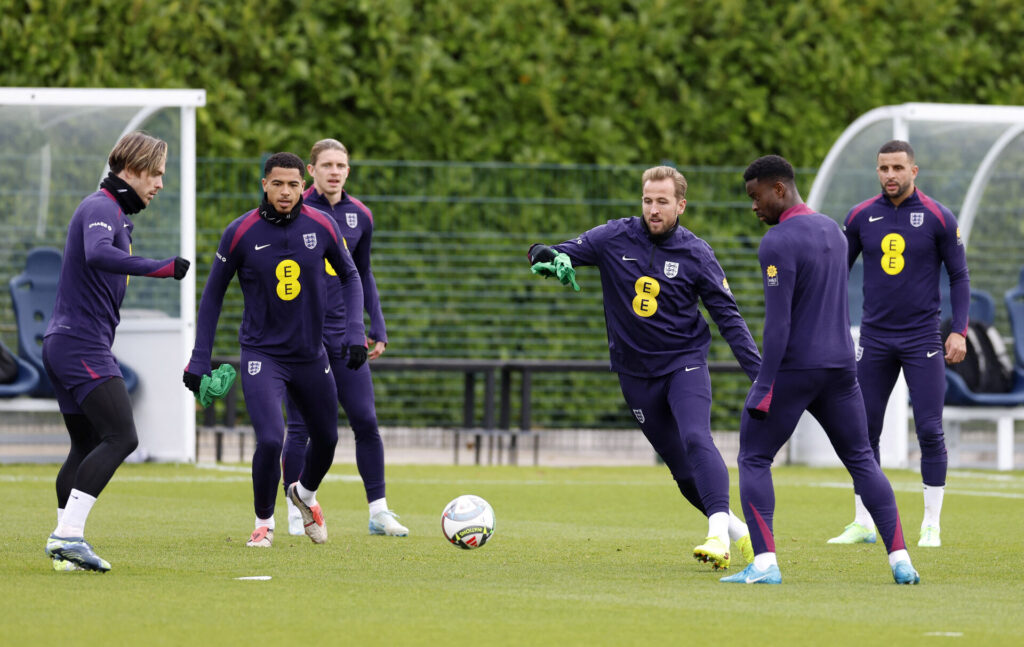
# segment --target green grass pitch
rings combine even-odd
[[[951,471],[945,501],[941,549],[916,548],[922,505],[917,473],[891,470],[911,554],[923,582],[914,588],[894,585],[882,545],[830,546],[824,542],[852,519],[852,499],[848,476],[841,469],[776,468],[776,529],[782,586],[721,585],[718,573],[690,558],[692,547],[703,540],[707,522],[681,498],[665,468],[574,468],[389,466],[388,499],[412,533],[406,538],[369,537],[363,491],[353,465],[336,465],[318,494],[328,520],[329,542],[321,546],[287,534],[283,496],[278,499],[278,532],[272,549],[248,549],[243,545],[252,528],[251,483],[247,466],[207,467],[147,464],[122,466],[88,519],[87,537],[114,568],[109,574],[53,572],[42,550],[55,521],[53,483],[57,466],[0,466],[0,601],[0,645],[438,645],[739,645],[1024,645],[1024,473]],[[492,503],[498,520],[494,538],[482,549],[463,552],[444,541],[439,516],[447,501],[464,492],[480,495]],[[736,475],[732,473],[734,509],[739,508]],[[737,553],[730,573],[744,565]],[[270,580],[238,580],[250,576],[271,576]]]

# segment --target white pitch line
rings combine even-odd
[[[968,490],[953,488],[947,485],[945,491],[945,495],[958,495],[982,497],[1004,498],[1015,499],[1024,499],[1024,493],[1002,492],[979,490]],[[819,482],[817,483],[806,483],[808,487],[843,489],[852,490],[852,483],[842,482]],[[892,485],[894,491],[903,492],[920,492],[920,484],[902,484],[896,483]]]
[[[236,580],[241,581],[267,581],[272,579],[272,576],[266,575],[261,575],[257,576],[247,576],[233,578]]]

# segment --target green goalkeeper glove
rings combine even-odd
[[[527,254],[528,259],[531,264],[531,272],[546,277],[557,277],[564,286],[572,285],[575,290],[579,292],[580,288],[575,279],[575,271],[567,254],[559,252],[552,248],[541,244],[533,244]]]
[[[553,263],[556,269],[557,277],[564,286],[572,285],[575,291],[580,291],[580,288],[575,278],[575,270],[572,266],[571,261],[567,254],[560,253],[555,256]]]
[[[535,263],[531,266],[531,270],[534,274],[538,274],[546,278],[555,277],[565,286],[572,285],[575,291],[580,291],[580,288],[575,279],[575,270],[572,266],[569,257],[563,253],[558,253],[551,262],[539,262]]]
[[[211,372],[211,374],[202,376],[199,388],[195,393],[196,400],[205,408],[209,406],[215,399],[222,398],[228,393],[236,377],[236,371],[230,364],[221,364],[217,369]]]

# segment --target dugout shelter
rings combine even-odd
[[[162,258],[178,255],[193,261],[192,271],[181,282],[131,277],[123,305],[113,353],[138,372],[139,386],[133,394],[134,414],[140,442],[140,456],[157,460],[195,461],[195,405],[192,395],[180,384],[180,375],[194,341],[195,313],[196,109],[206,104],[206,90],[10,88],[0,88],[0,190],[6,208],[0,214],[0,265],[5,283],[22,268],[29,251],[38,247],[64,248],[67,225],[75,208],[85,196],[95,191],[108,170],[105,160],[119,137],[134,130],[143,130],[168,142],[169,148],[164,188],[146,209],[132,218],[136,225],[132,251],[135,255]],[[57,410],[53,400],[19,398],[0,402],[0,410],[29,411]],[[7,290],[0,298],[0,321],[9,328],[13,320]]]
[[[1015,286],[1024,254],[1024,182],[1024,107],[928,103],[909,103],[875,108],[852,122],[836,140],[818,170],[807,200],[809,206],[841,222],[851,207],[881,192],[875,171],[878,147],[890,139],[901,139],[912,143],[920,169],[916,184],[929,195],[949,207],[957,217],[962,238],[967,248],[972,287],[1000,295]],[[882,467],[909,467],[908,420],[911,414],[906,383],[901,376],[887,409],[881,443]],[[805,413],[792,440],[790,459],[814,465],[839,465],[838,459],[816,422]],[[861,272],[856,268],[850,273],[851,317],[855,332],[861,316]],[[1000,317],[1003,331],[1009,329],[1003,313]]]

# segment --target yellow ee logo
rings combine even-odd
[[[906,241],[899,233],[890,233],[882,239],[881,247],[882,251],[881,266],[884,272],[890,275],[897,275],[904,269],[905,263],[904,253],[906,249]]]
[[[325,257],[325,265],[326,273],[330,276],[337,276],[337,273],[329,261]],[[347,241],[343,236],[342,240],[345,250],[348,250]]]
[[[658,281],[651,277],[643,276],[636,280],[634,286],[635,296],[632,301],[632,306],[634,311],[637,315],[645,318],[653,315],[657,310],[658,306],[656,298],[660,293],[660,285]]]
[[[288,301],[295,299],[301,291],[301,285],[298,279],[300,272],[299,265],[293,260],[287,259],[282,261],[276,266],[275,275],[278,280],[276,291],[277,295],[281,300]]]

